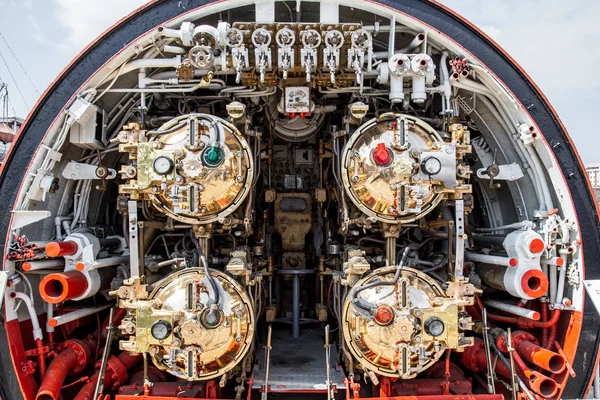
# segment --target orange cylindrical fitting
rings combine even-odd
[[[55,257],[75,255],[78,251],[78,244],[73,241],[65,241],[63,242],[51,242],[46,245],[45,250],[47,257]]]
[[[69,272],[49,274],[40,282],[39,291],[42,298],[47,302],[52,304],[56,304],[82,296],[88,288],[88,281],[85,275],[78,271],[71,271]]]
[[[554,396],[558,390],[558,385],[555,380],[544,375],[536,371],[534,371],[528,368],[517,351],[513,353],[514,360],[516,365],[520,369],[527,379],[526,380],[530,388],[537,393],[545,398],[550,398]]]
[[[565,367],[565,362],[563,358],[560,354],[553,352],[526,340],[516,340],[516,349],[523,358],[528,361],[537,366],[553,373],[557,374],[563,371]]]
[[[527,376],[529,385],[532,390],[537,393],[541,395],[545,398],[552,398],[557,393],[558,389],[558,385],[556,381],[536,371],[529,370],[524,374]]]

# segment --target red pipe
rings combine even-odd
[[[71,374],[75,374],[83,370],[86,365],[91,361],[90,343],[78,340],[68,340],[60,346],[65,349],[56,356],[50,365],[47,372],[44,376],[35,400],[57,400],[60,396],[60,392],[67,375]]]
[[[40,373],[40,377],[44,376],[46,372],[46,359],[45,361],[46,354],[44,351],[44,344],[42,339],[35,339],[36,344],[36,348],[37,348],[39,353],[38,356],[38,364]]]
[[[548,303],[542,303],[541,306],[542,321],[547,321],[548,317]],[[542,341],[543,347],[547,348],[548,332],[548,328],[543,328],[542,331]]]
[[[550,328],[549,336],[548,334],[548,340],[545,346],[543,346],[549,350],[552,350],[554,344],[556,340],[557,332],[557,326],[555,325]]]
[[[118,357],[111,356],[107,363],[106,371],[104,379],[104,389],[113,389],[127,382],[128,376],[127,371],[131,369],[136,364],[141,360],[142,356],[141,354],[133,355],[133,356],[126,352],[122,352]],[[99,378],[99,372],[97,372],[83,387],[75,398],[75,400],[93,400],[93,397],[96,385]]]
[[[63,242],[51,242],[47,244],[45,248],[45,252],[48,257],[57,257],[75,255],[78,251],[78,246],[76,242],[72,241],[67,241]]]
[[[70,349],[67,349],[56,356],[50,365],[47,372],[44,377],[35,400],[57,400],[60,394],[61,388],[67,375],[74,367],[77,363],[78,357],[76,352]]]
[[[76,271],[69,271],[71,272],[57,273],[52,273],[43,278],[39,286],[39,291],[42,298],[47,302],[52,304],[56,304],[82,296],[88,290],[88,282],[86,276],[80,272]]]
[[[387,397],[386,400],[504,400],[504,396],[500,394],[479,394],[475,395],[471,394],[472,395],[434,395],[412,396],[401,396]],[[381,400],[381,398],[360,398],[363,400]],[[119,397],[121,396],[117,396],[116,400],[120,400]]]
[[[510,317],[500,316],[488,313],[487,315],[489,319],[498,322],[510,323],[515,324],[522,328],[526,328],[530,329],[535,328],[549,328],[554,326],[558,321],[560,317],[560,310],[555,309],[550,320],[546,321],[536,321],[521,317]]]

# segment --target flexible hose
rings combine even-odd
[[[220,298],[220,294],[218,289],[218,285],[216,279],[210,273],[209,266],[206,258],[200,246],[198,239],[190,232],[190,237],[196,249],[194,250],[197,254],[201,265],[204,269],[206,276],[210,283],[213,290],[214,296],[212,302],[212,306],[209,315],[216,317],[215,313],[219,303]]]
[[[379,280],[366,285],[363,285],[359,287],[355,286],[350,293],[352,301],[351,304],[356,311],[370,318],[375,314],[377,310],[376,305],[366,301],[358,296],[361,292],[374,287],[381,286],[392,286],[396,284],[400,278],[402,269],[406,262],[410,248],[408,245],[404,250],[400,262],[397,267],[393,281],[383,281]]]

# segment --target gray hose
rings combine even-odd
[[[402,257],[398,265],[393,281],[385,281],[379,280],[359,287],[355,285],[350,294],[352,300],[351,303],[354,309],[361,314],[372,319],[375,312],[376,314],[377,309],[376,305],[366,301],[358,296],[361,292],[374,287],[381,286],[392,286],[396,284],[400,278],[402,269],[406,262],[410,248],[408,245],[404,250]]]
[[[199,263],[204,269],[206,276],[210,283],[213,290],[214,296],[211,303],[218,308],[220,298],[220,294],[218,289],[218,285],[215,278],[210,274],[209,266],[206,258],[199,244],[198,239],[194,235],[190,233],[190,237],[196,249],[194,250],[197,252],[199,259]],[[213,308],[211,306],[211,311]]]

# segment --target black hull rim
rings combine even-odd
[[[436,3],[425,0],[379,0],[378,3],[406,14],[431,26],[461,45],[489,68],[511,91],[526,108],[549,144],[569,188],[578,219],[585,258],[589,260],[585,274],[585,279],[600,279],[600,267],[590,261],[600,259],[600,239],[598,215],[594,197],[589,188],[586,174],[564,128],[540,91],[512,60],[495,44],[474,27]],[[217,2],[212,0],[159,0],[138,10],[112,27],[77,57],[49,87],[30,114],[13,144],[13,148],[4,163],[3,172],[0,176],[0,204],[10,205],[0,217],[0,245],[4,254],[12,210],[16,198],[18,183],[22,182],[31,159],[55,117],[89,77],[124,46],[155,27],[193,9]],[[581,335],[576,357],[573,366],[577,374],[577,378],[570,378],[563,394],[564,398],[583,398],[593,377],[594,371],[600,346],[600,319],[591,301],[586,295]],[[0,395],[4,400],[23,399],[8,350],[0,353]],[[5,330],[0,328],[0,348],[9,349]],[[590,353],[594,362],[589,363]]]

